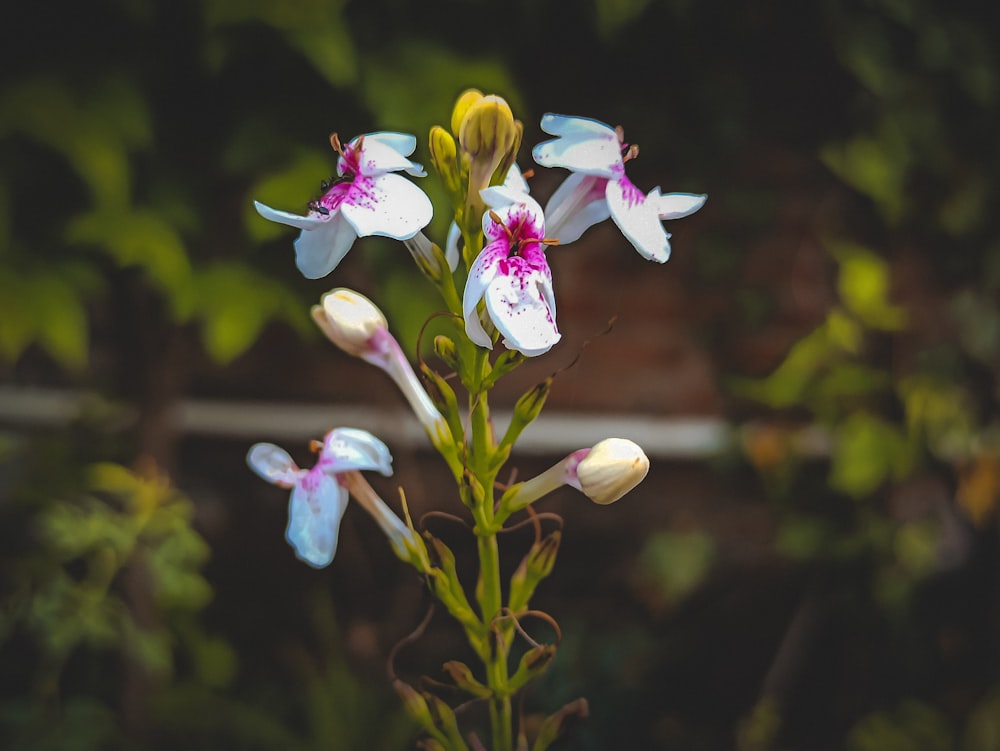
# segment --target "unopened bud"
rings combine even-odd
[[[541,382],[520,397],[514,406],[514,419],[527,425],[538,417],[551,390],[553,381],[551,377]]]
[[[606,505],[618,500],[641,481],[648,473],[649,461],[641,447],[628,439],[613,438],[603,440],[591,448],[575,451],[558,463],[535,477],[511,486],[500,499],[498,515],[504,518],[510,514],[523,508],[563,485],[569,485],[581,491],[596,503]],[[511,428],[499,446],[506,446]]]
[[[503,351],[496,359],[489,374],[484,381],[484,387],[490,387],[502,378],[512,372],[529,358],[517,350],[512,349]]]
[[[533,748],[537,751],[544,751],[565,732],[572,721],[587,718],[589,714],[589,706],[586,699],[580,698],[567,704],[555,713],[544,720],[539,729]]]
[[[552,571],[561,540],[561,534],[560,530],[555,530],[545,537],[529,551],[526,563],[529,577],[540,579],[548,576]]]
[[[537,418],[543,407],[551,390],[553,379],[549,377],[522,395],[514,405],[512,420],[498,446],[498,450],[512,446],[525,428]]]
[[[649,470],[649,460],[641,448],[630,440],[618,438],[609,438],[598,443],[591,449],[575,453],[579,460],[575,468],[569,467],[567,482],[580,490],[597,504],[610,504],[619,499],[642,481]]]
[[[471,106],[483,98],[483,94],[476,89],[471,88],[462,92],[457,99],[454,105],[450,123],[452,133],[457,136],[460,131],[461,125],[466,113]]]
[[[428,708],[435,725],[453,744],[455,748],[465,748],[454,711],[448,704],[438,697],[429,693],[424,693]]]
[[[377,306],[366,297],[352,290],[344,288],[338,288],[330,291],[322,296],[320,304],[312,307],[311,313],[314,320],[328,338],[341,349],[347,353],[356,356],[364,356],[372,350],[371,340],[378,332],[387,330],[387,320]]]
[[[425,698],[411,686],[400,679],[395,679],[393,683],[393,687],[400,699],[407,714],[427,730],[432,731],[436,729]]]
[[[457,153],[457,145],[454,137],[442,127],[436,125],[431,128],[429,136],[429,146],[432,164],[442,180],[446,189],[454,204],[464,203],[466,187],[462,175]]]
[[[421,231],[411,238],[405,239],[403,243],[410,253],[421,272],[433,282],[438,283],[442,280],[445,267],[454,271],[443,250],[437,245],[429,240]]]
[[[449,367],[457,372],[459,368],[458,355],[455,343],[451,338],[444,335],[436,335],[433,341],[433,348],[436,355]]]
[[[515,119],[514,124],[515,136],[509,149],[500,162],[491,180],[492,185],[502,184],[506,177],[511,166],[515,164],[518,151],[519,151],[523,135],[524,127],[521,121]]]
[[[642,481],[649,469],[649,460],[639,445],[625,438],[606,438],[587,452],[576,466],[575,472],[570,471],[568,479],[569,484],[580,490],[595,503],[606,504],[615,502]]]
[[[528,682],[544,673],[555,658],[557,649],[555,645],[538,645],[524,654],[515,673],[511,676],[508,686],[508,692],[513,693],[524,687]]]
[[[460,150],[470,158],[469,171],[469,193],[477,195],[480,190],[488,187],[495,172],[511,151],[519,136],[511,108],[503,98],[493,95],[482,97],[470,105],[463,116],[458,133]]]
[[[556,530],[534,543],[512,576],[510,584],[508,606],[512,612],[519,613],[526,608],[539,583],[550,574],[553,568],[561,539],[561,532]]]
[[[443,669],[449,674],[456,685],[472,695],[477,697],[484,698],[491,696],[493,691],[475,678],[471,670],[466,664],[459,661],[449,661],[443,665]]]

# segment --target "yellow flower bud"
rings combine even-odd
[[[494,173],[510,152],[519,137],[519,132],[510,107],[503,98],[493,95],[483,96],[468,107],[461,121],[458,137],[461,151],[470,158],[469,192],[478,195],[478,191],[488,186]]]
[[[451,130],[453,134],[457,135],[459,134],[462,121],[468,109],[475,103],[483,98],[482,93],[475,89],[468,89],[459,95],[454,106],[451,118]]]
[[[641,448],[630,440],[618,438],[608,438],[596,444],[579,463],[576,468],[576,482],[570,482],[597,504],[609,504],[619,499],[645,478],[649,468],[649,460]]]
[[[461,170],[457,156],[457,145],[453,136],[441,126],[436,125],[431,128],[429,136],[429,146],[432,163],[454,203],[464,202],[466,186],[462,177]]]

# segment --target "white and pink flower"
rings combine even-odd
[[[477,345],[492,349],[492,339],[483,326],[478,309],[479,301],[485,301],[485,312],[503,337],[504,345],[529,357],[546,353],[561,337],[556,324],[556,312],[551,273],[544,251],[546,244],[543,212],[537,202],[522,190],[507,184],[482,190],[480,194],[490,210],[483,216],[483,229],[487,243],[471,266],[464,293],[463,308],[467,336]]]
[[[357,237],[377,235],[403,240],[411,238],[430,222],[434,210],[427,195],[412,182],[395,173],[401,171],[413,176],[426,176],[422,166],[406,158],[416,149],[415,136],[401,133],[379,132],[359,136],[343,146],[335,133],[330,141],[340,155],[337,165],[338,180],[328,187],[318,200],[310,202],[305,216],[275,209],[255,201],[256,211],[266,219],[303,230],[295,243],[296,265],[306,278],[321,278],[332,272],[352,246]]]
[[[637,155],[639,148],[624,143],[623,131],[592,119],[551,114],[545,114],[540,122],[542,130],[557,137],[534,146],[533,157],[538,164],[548,167],[564,167],[572,172],[551,197],[545,209],[548,234],[563,245],[578,239],[586,229],[610,217],[643,257],[663,264],[670,256],[669,236],[660,221],[684,217],[700,209],[707,199],[706,195],[682,193],[661,194],[658,186],[645,195],[625,175],[625,162]]]
[[[327,566],[333,559],[337,548],[340,524],[348,502],[348,482],[358,470],[375,470],[387,476],[392,474],[392,457],[384,443],[366,431],[350,428],[338,428],[327,433],[322,443],[314,442],[313,448],[320,453],[316,465],[308,470],[299,468],[286,451],[271,443],[259,443],[252,446],[247,455],[248,465],[262,478],[278,486],[292,489],[286,538],[300,559],[317,569]]]

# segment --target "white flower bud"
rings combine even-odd
[[[342,350],[380,368],[391,377],[400,389],[436,447],[453,442],[447,423],[421,384],[397,341],[389,331],[387,321],[382,312],[366,297],[350,289],[337,288],[323,295],[320,305],[312,306],[312,316],[328,338]]]
[[[569,483],[580,490],[597,504],[609,504],[615,502],[642,481],[649,469],[649,461],[642,448],[630,440],[618,438],[609,438],[600,442],[593,447],[570,474]]]
[[[344,288],[335,288],[322,296],[320,305],[312,306],[312,317],[329,339],[341,349],[351,355],[362,357],[371,352],[372,346],[371,340],[378,332],[387,330],[387,320],[379,308],[366,297],[352,290]]]

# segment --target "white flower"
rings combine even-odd
[[[476,308],[480,300],[485,300],[487,314],[504,338],[504,345],[527,356],[536,356],[548,351],[561,338],[555,322],[556,310],[550,269],[544,252],[544,220],[541,208],[527,193],[504,184],[480,191],[482,198],[491,209],[483,216],[483,229],[488,242],[472,265],[464,292],[463,307],[467,335],[475,344],[492,349],[492,339],[483,327]]]
[[[379,235],[401,240],[411,238],[430,222],[433,212],[432,204],[424,192],[409,180],[394,173],[402,170],[413,176],[425,176],[424,168],[406,158],[415,150],[416,140],[414,136],[400,133],[380,132],[361,136],[342,146],[336,135],[331,136],[331,142],[340,155],[337,165],[338,180],[316,201],[310,202],[307,216],[277,210],[255,201],[256,211],[266,219],[298,228],[303,230],[295,243],[296,265],[306,278],[322,278],[333,271],[359,236]]]
[[[375,470],[387,476],[392,474],[392,458],[386,445],[366,431],[349,428],[338,428],[327,433],[322,444],[314,444],[319,450],[319,459],[311,470],[300,469],[283,449],[270,443],[257,443],[249,451],[247,457],[248,466],[264,479],[278,486],[292,489],[286,538],[300,559],[316,568],[326,567],[333,559],[337,547],[340,523],[348,501],[348,491],[341,483],[340,475],[357,470]]]
[[[683,193],[661,194],[658,187],[644,195],[625,175],[624,162],[638,154],[637,147],[624,144],[622,132],[596,120],[551,114],[545,114],[541,121],[541,129],[557,138],[538,144],[533,150],[533,158],[542,166],[567,168],[573,172],[560,186],[549,200],[545,212],[549,235],[563,244],[576,240],[591,226],[610,217],[643,257],[662,263],[670,256],[669,236],[660,220],[675,219],[694,213],[705,203],[707,196]]]

